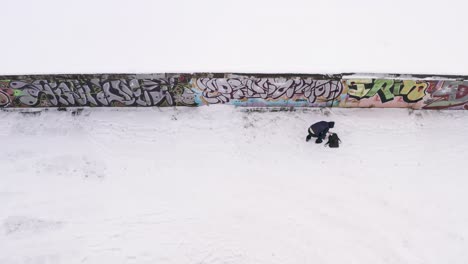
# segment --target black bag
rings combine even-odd
[[[327,145],[331,148],[337,148],[339,147],[339,143],[341,143],[341,141],[336,133],[331,133],[331,134],[328,138],[328,142],[324,145],[327,146]]]

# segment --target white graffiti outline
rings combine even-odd
[[[340,96],[344,88],[343,82],[336,80],[317,80],[310,78],[297,78],[293,79],[281,78],[197,78],[196,83],[197,87],[202,91],[202,95],[205,101],[210,104],[227,103],[234,99],[244,99],[255,98],[276,100],[285,97],[289,99],[296,97],[306,97],[309,103],[315,103],[318,98],[323,98],[327,101],[333,100]]]

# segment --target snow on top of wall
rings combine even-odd
[[[464,75],[452,75],[418,74],[414,75],[408,74],[386,74],[364,73],[351,73],[347,74],[342,74],[343,79],[381,79],[404,80],[426,80],[428,81],[433,80],[454,81],[467,80],[468,76]]]

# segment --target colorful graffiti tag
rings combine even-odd
[[[379,80],[368,79],[358,80],[349,79],[351,80],[345,80],[348,87],[348,95],[353,98],[360,99],[373,97],[377,94],[383,104],[392,100],[397,96],[401,96],[404,101],[408,103],[414,103],[423,99],[426,94],[426,91],[432,83],[423,81],[405,80],[377,79]]]
[[[233,99],[237,100],[246,101],[250,99],[262,99],[268,101],[282,100],[301,101],[306,101],[312,104],[319,100],[326,102],[337,98],[342,92],[344,87],[341,81],[327,80],[315,80],[311,78],[198,78],[195,82],[197,88],[201,90],[204,101],[209,104],[228,103]]]
[[[275,74],[271,75],[225,74],[197,73],[193,74],[157,74],[139,75],[135,74],[105,75],[54,75],[0,76],[0,107],[79,107],[83,106],[96,107],[112,107],[132,106],[136,107],[155,106],[197,106],[213,104],[230,104],[240,106],[295,106],[322,107],[326,106],[349,107],[397,107],[419,109],[468,109],[468,78],[417,78],[409,76],[404,78],[381,77],[377,78],[355,78],[351,75],[287,75]]]
[[[340,101],[340,107],[385,107],[402,108],[425,109],[467,109],[468,105],[468,82],[449,80],[413,80],[409,79],[405,80],[385,79],[346,79],[345,82],[347,90],[344,94]]]
[[[436,109],[457,108],[461,109],[468,110],[468,81],[461,81],[457,82],[453,81],[454,82],[440,82],[438,87],[430,91],[431,96],[424,103],[423,109]]]

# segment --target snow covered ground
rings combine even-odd
[[[339,73],[343,72],[454,74],[468,74],[468,28],[466,20],[467,0],[393,0],[389,1],[359,0],[208,0],[85,0],[75,1],[53,0],[3,0],[0,21],[3,38],[0,42],[1,59],[0,74],[65,73],[127,73],[193,72]]]
[[[468,180],[466,171],[468,111],[410,111],[406,109],[299,109],[293,112],[253,112],[229,106],[212,106],[196,108],[91,109],[74,116],[69,112],[50,111],[37,115],[0,111],[0,264],[33,263],[178,263],[275,263],[282,264],[313,263],[354,263],[364,264],[395,263],[468,263],[468,212],[466,208]],[[307,126],[318,120],[333,120],[344,144],[338,150],[304,142]]]

